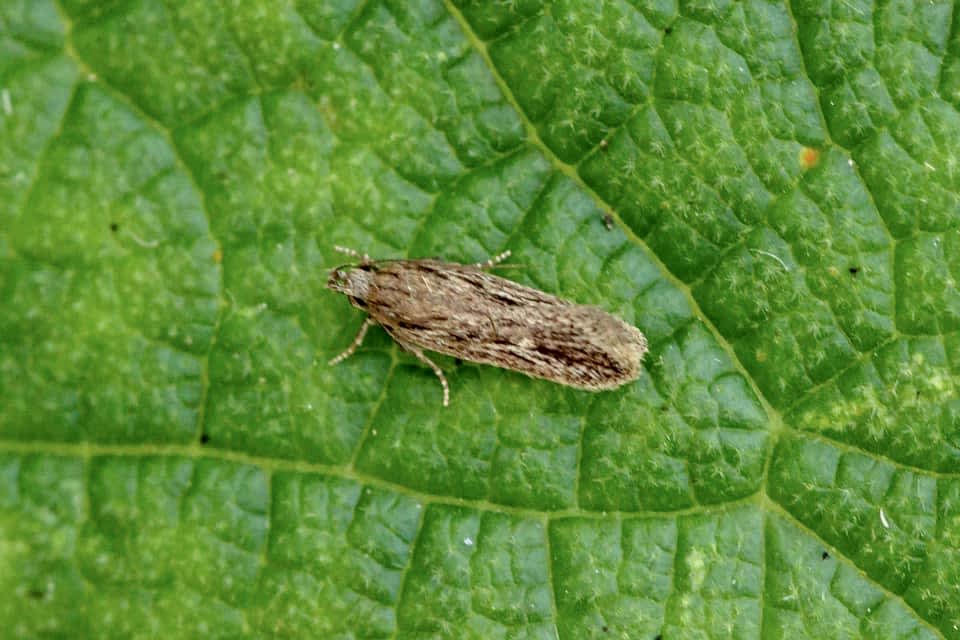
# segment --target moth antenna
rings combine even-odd
[[[500,263],[492,266],[492,268],[497,270],[504,269],[511,269],[526,268],[526,265],[521,263]]]
[[[362,264],[368,264],[372,262],[372,260],[369,256],[354,249],[338,245],[334,245],[333,247],[335,251],[348,255],[361,261]]]
[[[492,268],[510,256],[512,252],[508,249],[498,254],[483,262],[474,263],[473,265],[475,268],[483,270]]]

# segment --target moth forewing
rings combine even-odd
[[[449,389],[442,371],[423,352],[423,348],[473,362],[494,365],[577,388],[595,391],[613,389],[638,378],[642,371],[641,362],[647,350],[647,341],[641,331],[599,308],[574,303],[482,271],[510,254],[506,253],[484,264],[468,265],[426,259],[412,260],[369,261],[333,270],[327,283],[330,289],[347,295],[352,304],[370,315],[351,347],[330,362],[337,363],[355,351],[371,321],[382,326],[401,346],[432,367],[444,388],[444,407],[448,404]]]

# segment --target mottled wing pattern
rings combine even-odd
[[[639,377],[642,358],[647,348],[645,338],[639,330],[596,307],[577,305],[551,295],[484,272],[474,267],[428,260],[383,263],[377,266],[367,308],[374,320],[382,325],[402,344],[410,344],[470,361],[495,365],[564,384],[591,390],[614,388]]]

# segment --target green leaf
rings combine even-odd
[[[0,593],[0,624],[5,637],[616,638],[960,638],[960,5],[948,0],[884,3],[537,0],[308,1],[0,0]],[[325,363],[350,343],[363,315],[325,287],[328,269],[342,261],[333,245],[348,245],[377,257],[434,256],[471,263],[511,248],[509,277],[579,302],[600,305],[645,331],[651,346],[642,378],[618,391],[590,394],[485,366],[438,357],[452,388],[448,409],[433,373],[375,328],[357,354],[334,368]]]

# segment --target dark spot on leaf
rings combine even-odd
[[[459,358],[455,358],[455,360],[454,361],[456,366],[459,366],[463,364],[463,360]]]
[[[110,230],[114,233],[118,231],[119,227],[119,226],[116,222],[112,222],[110,225]]]
[[[209,442],[210,438],[208,434],[204,433],[202,433],[200,439],[200,443],[202,444],[206,444]]]
[[[38,600],[42,599],[45,595],[45,590],[37,588],[33,588],[28,591],[28,596],[33,599]]]
[[[859,273],[860,267],[852,266],[854,267],[849,267],[848,271],[851,275],[855,276]]]
[[[606,633],[609,631],[609,627],[605,625],[601,627],[602,632]]]
[[[672,27],[669,26],[664,29],[664,33],[667,35],[669,35],[671,34],[673,30]]]
[[[613,217],[609,213],[605,213],[603,217],[603,222],[607,230],[612,230],[614,225],[614,221]]]
[[[827,551],[823,551],[821,557],[824,560],[829,559],[830,556],[828,552]]]
[[[663,638],[662,634],[658,634],[655,638],[654,640],[663,640]]]
[[[667,405],[662,405],[660,410],[665,413],[669,411],[669,406]]]

